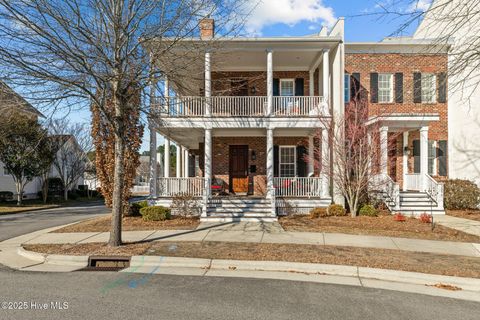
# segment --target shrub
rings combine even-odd
[[[309,215],[310,219],[316,219],[321,217],[325,217],[328,216],[326,208],[322,208],[318,207],[310,210]]]
[[[0,202],[4,202],[8,201],[13,200],[13,192],[7,191],[0,191]]]
[[[173,198],[171,207],[173,215],[188,217],[193,216],[198,216],[201,214],[200,207],[199,203],[195,197],[186,193],[179,193]]]
[[[431,221],[431,215],[430,215],[426,213],[422,213],[419,218],[420,221],[424,223],[431,223],[432,219]]]
[[[472,182],[467,180],[453,179],[454,180],[447,180],[444,185],[444,205],[446,209],[454,210],[457,209],[461,210],[466,209],[477,209],[480,201],[480,188],[476,184]]]
[[[144,201],[135,202],[130,204],[129,209],[126,215],[127,216],[141,216],[140,211],[143,208],[148,207],[148,203],[145,199]]]
[[[395,213],[394,216],[394,220],[399,222],[403,222],[406,221],[406,216],[401,213]]]
[[[79,192],[78,194],[77,190],[70,190],[66,193],[68,193],[68,199],[71,200],[75,200],[79,198]]]
[[[145,207],[140,209],[140,213],[142,216],[144,221],[158,221],[169,220],[171,217],[171,210],[168,208],[161,206],[151,206],[149,207]]]
[[[327,214],[330,216],[344,216],[346,215],[346,211],[344,207],[340,205],[336,204],[331,204],[328,208],[327,210]]]
[[[369,204],[365,204],[360,208],[359,213],[360,216],[366,216],[375,217],[378,215],[378,211],[377,210],[374,206]]]

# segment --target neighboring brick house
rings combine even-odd
[[[172,65],[176,58],[154,61],[155,66],[166,74],[162,81],[163,92],[156,92],[151,108],[160,120],[150,122],[150,149],[156,150],[156,133],[164,136],[166,151],[173,142],[177,147],[177,177],[171,177],[168,171],[156,172],[157,183],[150,182],[150,200],[168,206],[176,196],[187,194],[198,198],[202,211],[202,219],[252,219],[271,220],[293,208],[297,212],[308,212],[311,208],[326,206],[333,202],[343,204],[344,200],[331,179],[336,154],[330,150],[329,130],[334,118],[341,118],[351,105],[352,87],[362,86],[369,113],[364,125],[381,124],[381,135],[395,137],[397,147],[392,152],[382,148],[381,161],[386,160],[381,172],[372,173],[388,180],[388,186],[382,191],[387,197],[386,201],[391,209],[418,213],[422,205],[435,206],[436,213],[443,213],[443,205],[436,200],[442,188],[432,177],[443,178],[449,175],[444,145],[448,139],[445,77],[448,46],[431,54],[424,54],[433,43],[392,41],[377,43],[345,44],[343,18],[328,32],[324,27],[319,34],[302,37],[221,39],[221,50],[215,44],[213,19],[201,22],[200,38],[186,41],[185,51],[190,45],[205,56],[201,64],[192,66]],[[407,190],[414,193],[415,207],[404,205],[403,198],[409,196]],[[168,44],[168,39],[163,39],[148,47],[153,52]],[[151,172],[155,172],[156,154],[151,153]],[[166,167],[170,160],[165,158]]]

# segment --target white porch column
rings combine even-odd
[[[210,184],[212,177],[212,134],[211,129],[205,129],[205,139],[204,154],[205,152],[204,159],[204,177],[206,178],[205,183],[205,188],[207,196],[211,195],[210,194]]]
[[[188,177],[188,151],[186,147],[182,146],[182,166],[183,164],[182,175],[184,177]]]
[[[329,173],[330,169],[330,154],[329,135],[329,131],[326,129],[322,129],[321,138],[321,167],[322,189],[322,198],[330,198],[330,177]]]
[[[267,180],[267,195],[270,199],[273,195],[274,197],[273,191],[274,165],[274,152],[273,133],[273,129],[269,128],[267,128]]]
[[[426,181],[427,181],[425,177],[428,173],[428,126],[420,127],[420,172],[422,184],[422,190],[420,191],[424,191],[426,187]]]
[[[410,132],[407,131],[403,132],[403,161],[402,165],[403,177],[403,184],[402,188],[405,192],[407,189],[406,177],[408,173],[408,145],[409,133]]]
[[[385,175],[388,175],[388,171],[387,167],[388,163],[388,127],[384,126],[380,128],[380,172]]]
[[[205,99],[206,97],[205,114],[207,116],[211,116],[211,99],[210,101],[211,95],[211,57],[210,52],[206,52],[205,55]]]
[[[182,176],[182,167],[181,162],[182,156],[181,149],[184,147],[182,147],[178,144],[176,144],[176,177],[178,178]]]
[[[166,137],[163,139],[165,140],[164,145],[164,177],[168,178],[169,177],[170,161],[170,139]]]
[[[268,116],[272,115],[273,111],[273,51],[269,50],[267,50],[267,116]]]
[[[315,70],[310,70],[309,73],[309,94],[310,96],[314,96],[314,83],[315,79],[314,78],[314,74]]]
[[[329,73],[330,75],[329,66],[330,62],[329,61],[329,50],[325,50],[323,53],[322,66],[322,83],[323,87],[322,90],[322,94],[326,103],[329,105],[329,96],[330,96],[329,92],[330,88],[329,83],[330,85],[329,78]]]
[[[314,140],[313,136],[309,136],[308,153],[308,164],[307,162],[308,168],[308,176],[313,176],[314,172]]]
[[[170,109],[170,105],[168,97],[169,97],[169,80],[167,76],[165,76],[164,79],[164,89],[165,106],[165,111],[168,115],[169,114],[173,111],[171,110]]]

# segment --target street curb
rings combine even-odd
[[[58,265],[70,266],[81,267],[88,267],[89,256],[79,256],[63,255],[59,255],[51,254],[53,255],[44,254],[26,250],[22,247],[17,248],[17,253],[21,256],[28,259],[38,262],[47,264]]]
[[[204,269],[209,267],[211,263],[211,259],[192,258],[176,257],[152,256],[132,256],[130,262],[130,267],[136,267],[140,266],[147,267],[167,267],[190,268],[200,268]]]

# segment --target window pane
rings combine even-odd
[[[344,83],[344,95],[345,103],[348,103],[350,100],[350,76],[349,74],[345,74]]]
[[[428,143],[428,174],[431,175],[436,175],[435,165],[436,155],[436,150],[435,141],[429,140]]]
[[[296,160],[295,147],[291,146],[293,147],[280,147],[279,167],[280,171],[280,176],[283,177],[293,177],[296,175],[295,172],[295,162]]]
[[[425,103],[434,103],[436,100],[436,76],[433,74],[426,74],[422,73],[421,76],[421,94],[422,102]]]
[[[379,102],[382,102],[387,103],[392,102],[393,90],[393,75],[391,74],[379,74],[378,83],[378,94]]]
[[[292,80],[281,80],[281,96],[294,96],[294,81]]]

